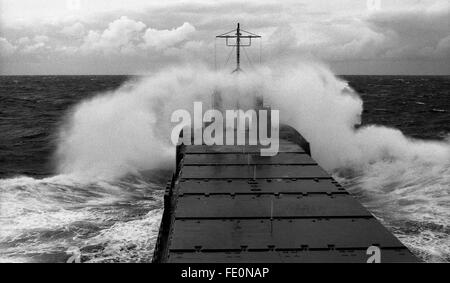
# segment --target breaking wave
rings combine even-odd
[[[308,65],[278,72],[281,79],[270,85],[275,96],[270,96],[271,104],[280,109],[285,121],[301,132],[311,143],[313,157],[361,200],[364,205],[395,233],[397,237],[417,255],[427,261],[450,261],[450,142],[448,138],[441,141],[426,141],[410,138],[404,135],[397,129],[374,125],[360,127],[360,119],[363,109],[362,99],[345,82],[336,78],[327,68]]]
[[[163,182],[169,177],[174,161],[174,148],[170,142],[171,123],[170,116],[175,109],[192,110],[194,101],[203,101],[205,105],[211,105],[211,94],[218,89],[228,107],[249,105],[252,95],[259,94],[274,109],[279,109],[282,122],[293,126],[307,138],[312,146],[312,155],[324,168],[335,175],[352,192],[415,253],[427,261],[450,261],[449,239],[450,199],[450,141],[423,141],[404,136],[399,130],[375,125],[359,126],[364,102],[343,80],[336,77],[327,67],[311,62],[280,68],[263,68],[236,76],[223,72],[214,72],[200,66],[170,69],[125,85],[117,90],[101,94],[80,103],[69,112],[59,134],[57,151],[55,155],[58,171],[56,176],[40,180],[26,177],[0,180],[1,204],[0,261],[38,261],[51,259],[58,261],[67,259],[67,248],[74,246],[80,248],[85,261],[150,261],[152,248],[155,242],[162,208]]]

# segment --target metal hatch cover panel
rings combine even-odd
[[[279,250],[296,248],[321,249],[326,249],[332,246],[336,249],[360,249],[374,245],[384,248],[396,248],[402,244],[386,230],[374,219],[349,218],[351,219],[286,219],[270,220],[266,219],[258,221],[250,220],[176,220],[174,224],[174,231],[171,244],[171,251],[182,251],[190,250],[194,251],[200,247],[202,251],[214,250],[216,251],[241,250],[244,246],[246,250],[257,250],[266,249],[271,246]],[[203,237],[197,237],[201,233]]]
[[[185,148],[185,154],[197,154],[214,153],[218,154],[239,153],[247,153],[260,154],[262,148],[266,147],[247,145],[237,145],[233,146],[227,145],[214,145],[210,146],[202,145],[187,145]],[[280,143],[278,153],[305,153],[305,150],[298,145],[291,143]]]
[[[282,164],[291,165],[318,165],[309,155],[302,153],[298,154],[286,153],[279,153],[277,156],[269,157],[262,156],[258,153],[254,154],[214,154],[208,153],[210,154],[186,154],[186,155],[183,161],[183,165],[195,165],[200,166],[211,165],[209,166],[218,165],[284,165]]]
[[[226,218],[299,218],[322,217],[332,217],[336,216],[343,217],[371,217],[371,214],[357,202],[354,198],[349,195],[337,195],[333,196],[323,195],[310,195],[306,196],[289,194],[277,196],[273,195],[248,195],[228,196],[224,195],[210,196],[192,196],[186,195],[178,198],[177,209],[175,213],[175,219],[186,218],[192,219],[196,218],[200,219],[205,218]]]
[[[197,180],[182,179],[178,185],[178,192],[181,194],[208,194],[212,195],[217,194],[273,194],[316,194],[321,193],[325,194],[330,193],[342,193],[347,194],[346,190],[338,184],[337,186],[332,179],[297,179],[293,180],[289,179],[272,179],[254,180],[230,179],[226,180],[218,179],[205,180],[201,179]]]
[[[199,263],[288,263],[363,263],[367,261],[367,257],[366,250],[335,250],[331,249],[319,250],[307,250],[279,251],[267,249],[259,251],[240,251],[218,252],[171,252],[169,257],[167,258],[167,262],[172,263],[186,263],[190,262]],[[381,262],[386,263],[392,263],[417,262],[417,259],[405,248],[397,249],[381,249]]]
[[[304,165],[299,165],[295,166],[291,165],[216,165],[214,166],[183,166],[181,173],[181,178],[186,179],[251,179],[282,178],[288,178],[292,179],[299,178],[331,178],[323,169],[318,166]]]

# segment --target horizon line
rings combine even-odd
[[[0,74],[0,77],[6,77],[11,76],[9,77],[18,76],[71,76],[137,76],[135,77],[142,76],[149,76],[152,74]],[[450,76],[450,74],[334,74],[337,76],[412,76],[410,77],[417,76],[440,76],[444,77],[446,76]]]

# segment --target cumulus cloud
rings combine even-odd
[[[152,47],[156,49],[164,49],[168,47],[172,46],[183,41],[188,38],[189,35],[195,31],[195,27],[189,23],[185,22],[182,26],[169,30],[160,30],[149,28],[146,31],[143,37],[145,44],[145,46]]]
[[[450,24],[449,3],[445,1],[438,1],[426,9],[418,7],[409,7],[405,9],[382,9],[366,14],[362,14],[358,17],[346,15],[326,15],[325,17],[307,18],[307,23],[284,25],[275,29],[269,39],[269,47],[272,54],[276,56],[282,56],[286,54],[310,54],[325,60],[429,60],[436,60],[450,57],[449,48]]]
[[[17,48],[17,47],[11,44],[6,38],[0,37],[0,55],[3,56],[8,56],[14,53],[14,52]]]
[[[83,24],[79,22],[77,22],[73,24],[68,26],[63,27],[61,31],[62,34],[68,37],[78,39],[83,37],[85,33],[85,28]]]
[[[28,37],[22,38],[19,41],[23,46],[19,51],[26,54],[36,54],[51,50],[51,48],[48,44],[50,40],[51,39],[47,36],[43,35],[35,35],[31,41]]]
[[[100,51],[107,54],[112,53],[135,54],[139,51],[143,51],[147,49],[156,50],[164,50],[186,40],[189,34],[195,31],[195,27],[191,24],[187,22],[180,26],[169,30],[167,29],[160,30],[152,28],[148,28],[143,22],[134,20],[123,16],[109,24],[107,29],[102,32],[93,30],[88,32],[80,49],[84,52]]]
[[[102,32],[96,31],[89,31],[88,35],[84,38],[84,42],[81,48],[84,52],[95,51],[101,51],[105,53],[109,53],[116,52],[128,54],[130,53],[134,53],[137,45],[141,38],[142,33],[146,26],[144,23],[130,19],[125,16],[123,16],[109,24],[107,29]]]
[[[32,39],[37,43],[41,43],[45,44],[45,43],[49,42],[50,38],[48,36],[44,35],[37,35]]]
[[[450,53],[450,35],[440,40],[438,44],[436,49],[437,53],[441,54],[445,54],[448,56]]]
[[[20,45],[26,45],[31,42],[30,38],[28,37],[22,37],[18,39],[17,42]]]
[[[269,63],[281,58],[290,61],[303,57],[316,57],[329,63],[344,62],[348,65],[359,64],[362,70],[374,65],[364,62],[407,62],[421,60],[442,73],[450,72],[442,63],[450,58],[449,0],[431,0],[417,1],[411,6],[409,0],[383,1],[380,10],[371,10],[366,7],[366,1],[337,0],[332,2],[312,0],[300,3],[296,1],[250,0],[246,2],[221,0],[213,2],[174,2],[161,4],[149,3],[146,9],[133,10],[134,5],[129,5],[130,10],[103,11],[85,17],[71,16],[63,19],[3,26],[0,35],[0,52],[14,58],[15,68],[20,65],[29,66],[27,59],[42,65],[41,70],[58,63],[58,71],[69,65],[78,62],[95,62],[95,71],[106,73],[115,68],[115,73],[157,68],[183,60],[204,61],[213,65],[214,55],[214,36],[230,29],[240,20],[243,27],[263,36],[263,61]],[[219,52],[228,54],[229,50],[225,48]],[[44,58],[53,58],[51,64]],[[109,62],[121,62],[114,65]],[[102,71],[98,66],[105,66]]]
[[[450,35],[450,27],[449,23],[450,9],[450,5],[448,2],[433,6],[428,9],[414,9],[403,11],[391,11],[375,13],[368,18],[369,25],[372,29],[385,37],[385,45],[377,47],[382,50],[385,57],[398,59],[405,58],[441,58],[450,56],[448,45],[448,39]]]

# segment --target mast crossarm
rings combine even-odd
[[[243,38],[261,38],[261,36],[257,35],[241,35],[238,37]],[[237,36],[235,35],[219,35],[215,37],[219,38],[237,38]]]
[[[238,37],[243,38],[261,38],[261,36],[245,35],[241,35]],[[231,36],[229,35],[226,35],[222,36],[215,36],[218,38],[237,38],[237,36],[235,35]]]

